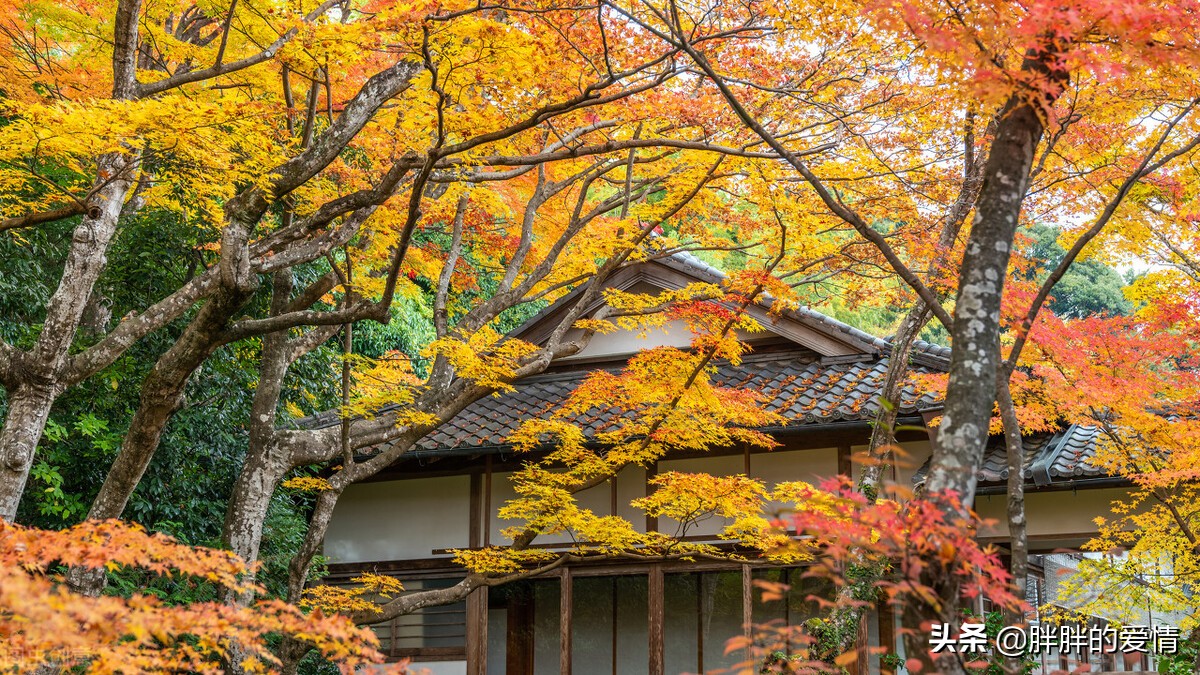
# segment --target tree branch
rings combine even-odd
[[[465,193],[458,201],[455,216],[452,222],[452,230],[451,243],[447,253],[447,257],[440,272],[435,295],[433,312],[436,335],[440,338],[447,334],[449,321],[447,308],[448,296],[452,277],[460,255],[462,247],[464,218],[467,206],[469,202],[468,197]]]
[[[291,28],[261,52],[229,63],[223,61],[226,44],[235,1],[230,8],[214,65],[203,69],[186,71],[154,82],[136,85],[135,95],[140,98],[153,96],[184,85],[209,79],[245,69],[269,60],[288,42],[299,33],[299,28]],[[313,22],[342,0],[326,0],[303,18],[306,24]]]
[[[1152,160],[1162,148],[1174,129],[1194,108],[1198,101],[1192,101],[1181,113],[1169,122],[1153,147],[1143,158],[1136,169],[1123,182],[1093,225],[1079,237],[1041,286],[1020,326],[1009,355],[1003,365],[1003,373],[1011,374],[1015,368],[1033,325],[1040,311],[1053,289],[1082,251],[1106,226],[1133,187],[1144,177],[1178,157],[1200,145],[1200,134],[1182,147],[1166,155],[1160,160],[1151,164]]]
[[[86,210],[84,204],[76,202],[51,210],[0,220],[0,232],[43,224],[83,214]]]
[[[683,35],[675,3],[671,2],[673,20],[669,22],[672,33],[671,44],[686,53],[718,88],[723,97],[739,119],[763,139],[775,152],[792,166],[813,188],[827,208],[845,222],[850,225],[863,237],[875,245],[902,280],[912,288],[944,326],[950,329],[953,323],[950,316],[938,301],[936,296],[900,259],[881,233],[877,232],[854,211],[835,199],[819,178],[801,160],[799,156],[788,149],[746,109],[722,77],[718,74],[705,57],[696,50]]]

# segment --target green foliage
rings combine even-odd
[[[1131,313],[1134,307],[1124,296],[1122,289],[1127,282],[1118,271],[1098,260],[1088,258],[1075,260],[1056,285],[1048,306],[1056,315],[1067,318],[1080,318],[1101,314],[1113,316],[1123,316]],[[1034,275],[1040,280],[1044,280],[1063,259],[1067,251],[1057,242],[1061,233],[1057,228],[1036,223],[1023,233],[1031,238],[1029,255],[1040,263]]]
[[[769,654],[764,660],[759,672],[765,674],[769,673],[792,672],[791,662],[798,659],[781,650],[777,650]]]
[[[969,654],[962,657],[972,672],[982,675],[1004,675],[1004,657],[996,653],[984,653],[980,654]],[[1007,620],[1003,612],[992,610],[981,615],[968,611],[963,611],[963,620],[977,623],[982,619],[989,644],[994,644],[999,632],[1007,625]],[[1025,675],[1031,673],[1039,664],[1027,657],[1021,672]]]
[[[71,231],[79,220],[74,218],[45,227],[11,233],[0,237],[0,302],[0,336],[17,347],[25,349],[31,347],[44,318],[44,308],[52,292],[55,281],[61,275],[66,245],[70,240]]]
[[[1191,675],[1196,672],[1196,666],[1200,659],[1200,640],[1194,632],[1192,637],[1186,640],[1180,640],[1179,649],[1175,654],[1163,654],[1156,657],[1157,672],[1166,675]]]

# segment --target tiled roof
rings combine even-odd
[[[1039,486],[1085,479],[1103,478],[1109,475],[1091,462],[1095,455],[1098,430],[1093,426],[1071,425],[1052,433],[1029,435],[1024,437],[1025,458],[1023,468],[1024,482]],[[1008,480],[1007,455],[1003,437],[991,437],[978,477],[981,485],[1004,483]],[[928,466],[928,462],[916,474],[914,481],[922,481]]]
[[[846,359],[822,360],[809,350],[796,349],[747,355],[738,366],[727,363],[718,366],[714,382],[719,386],[755,391],[763,395],[765,409],[783,416],[787,426],[837,422],[858,422],[873,419],[879,405],[878,394],[886,374],[888,358],[852,361]],[[505,446],[508,437],[525,420],[550,414],[595,367],[526,378],[518,383],[514,391],[479,399],[419,442],[420,449],[433,454],[455,454]],[[940,408],[940,400],[931,393],[919,393],[910,386],[903,390],[898,412],[903,416],[914,415],[923,410]],[[617,412],[593,410],[587,419],[581,421],[588,437],[608,428],[619,418]],[[337,416],[326,419],[310,418],[308,427],[321,427],[337,423]]]
[[[765,409],[780,414],[789,428],[807,424],[868,421],[874,418],[879,406],[878,394],[886,374],[891,343],[811,309],[804,307],[783,311],[783,316],[843,343],[852,353],[822,358],[817,352],[799,345],[749,355],[738,365],[718,365],[716,385],[755,391],[765,396]],[[612,364],[580,363],[570,370],[526,378],[517,383],[514,391],[481,398],[421,440],[414,454],[465,454],[505,447],[508,438],[525,420],[548,415],[594,370],[601,367],[616,368]],[[644,264],[662,265],[696,280],[719,283],[725,279],[724,273],[687,253],[675,253]],[[918,372],[945,372],[951,350],[918,339],[911,354],[911,370]],[[903,390],[898,412],[905,416],[942,407],[939,398],[932,393],[919,393],[910,386]],[[589,436],[613,426],[619,416],[613,411],[594,411],[590,418],[582,421]],[[335,410],[298,421],[304,428],[323,428],[340,422]],[[551,305],[514,332],[517,336],[539,323],[555,309]],[[765,296],[761,303],[768,308],[775,300]]]

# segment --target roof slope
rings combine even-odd
[[[888,358],[853,361],[821,359],[807,349],[788,349],[747,355],[738,366],[726,362],[717,364],[714,382],[717,386],[751,390],[761,393],[765,409],[783,416],[788,426],[821,423],[869,421],[879,409],[878,393],[887,371]],[[508,436],[526,420],[549,415],[595,368],[582,368],[569,371],[526,378],[515,385],[514,391],[479,399],[418,443],[422,456],[469,453],[506,446]],[[908,416],[940,407],[940,400],[930,392],[920,393],[911,386],[904,388],[899,410],[901,415]],[[618,411],[593,409],[579,422],[589,437],[609,429],[619,418]],[[338,424],[336,413],[326,413],[324,419],[310,418],[316,427]]]
[[[774,300],[767,296],[750,308],[751,315],[779,338],[761,352],[748,354],[740,364],[718,363],[714,383],[718,386],[759,391],[766,409],[781,415],[789,427],[820,423],[861,422],[873,419],[879,408],[878,393],[886,376],[891,343],[809,308],[797,308],[774,315],[767,313]],[[515,390],[476,401],[421,440],[411,456],[466,454],[507,447],[507,438],[526,420],[549,415],[593,370],[616,370],[624,362],[571,359],[558,363],[557,371],[526,378],[515,384]],[[721,271],[685,252],[634,265],[609,281],[615,287],[628,288],[640,281],[675,289],[689,283],[721,283],[726,277]],[[578,294],[578,289],[536,315],[511,334],[536,343],[545,337],[545,326],[553,325]],[[945,371],[950,349],[919,340],[913,347],[911,362],[917,372]],[[911,385],[904,388],[899,413],[906,416],[941,408],[939,396],[915,390]],[[615,424],[619,413],[593,410],[580,422],[590,436]],[[340,423],[336,410],[300,420],[302,427],[321,428]],[[598,304],[585,313],[600,309]]]
[[[873,419],[879,407],[878,392],[886,373],[887,358],[868,363],[824,363],[805,349],[746,356],[740,364],[719,363],[714,378],[717,386],[757,391],[762,395],[764,408],[780,415],[791,425],[837,422],[855,422]],[[422,449],[439,453],[490,446],[504,446],[508,436],[526,420],[547,415],[581,383],[590,370],[575,370],[564,373],[530,378],[518,384],[515,391],[477,401],[419,442]],[[589,437],[609,429],[617,422],[619,414],[610,409],[602,411],[593,409],[579,422]],[[923,410],[940,407],[940,402],[931,394],[920,394],[910,387],[905,390],[900,408],[901,415],[913,415]]]
[[[795,309],[785,311],[783,315],[822,331],[835,332],[870,346],[879,353],[890,353],[891,343],[886,339],[878,337],[808,307],[802,306]],[[663,264],[711,283],[718,283],[727,277],[723,272],[688,253],[679,253],[659,261]],[[951,352],[950,348],[917,339],[914,343],[912,351],[917,355],[948,362]],[[774,301],[768,296],[764,304],[769,307]],[[929,364],[935,367],[947,364],[934,362]]]
[[[1033,434],[1023,437],[1025,455],[1022,472],[1026,483],[1036,487],[1055,487],[1068,486],[1077,481],[1111,478],[1108,474],[1094,463],[1099,433],[1097,427],[1082,425],[1071,425],[1051,433]],[[977,475],[982,491],[988,491],[989,486],[1006,489],[1005,485],[1008,478],[1007,453],[1003,437],[992,437]],[[914,482],[922,481],[929,464],[928,460],[914,477]]]
[[[800,307],[772,314],[768,311],[776,301],[770,295],[765,295],[746,311],[768,331],[827,356],[859,356],[866,358],[884,356],[891,352],[891,342],[873,335],[807,307]],[[704,262],[690,253],[683,252],[645,261],[616,274],[609,281],[610,286],[624,290],[641,281],[667,289],[678,289],[689,283],[721,284],[727,277],[722,271]],[[538,343],[546,338],[551,328],[582,291],[581,286],[529,319],[512,333],[516,337]],[[948,369],[950,349],[917,339],[911,352],[911,362],[938,370]],[[584,310],[587,316],[600,309],[602,302],[598,301]]]

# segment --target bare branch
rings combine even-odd
[[[775,152],[754,151],[706,142],[664,138],[652,139],[631,138],[624,140],[611,140],[604,143],[584,145],[526,156],[504,156],[500,155],[480,157],[478,162],[493,166],[523,166],[558,160],[644,148],[668,148],[711,152],[738,157],[761,159],[782,159],[783,157]],[[836,147],[836,143],[830,142],[804,150],[790,152],[794,157],[805,157],[827,151]]]
[[[228,63],[223,62],[226,42],[235,2],[231,5],[214,65],[197,70],[189,70],[151,83],[137,84],[135,91],[136,97],[150,97],[190,83],[198,82],[245,69],[269,60],[288,42],[299,33],[299,29],[294,27],[286,32],[265,49],[253,55]],[[342,0],[326,0],[303,18],[305,23],[313,22]]]
[[[464,194],[458,201],[455,216],[452,223],[452,238],[445,262],[440,273],[434,300],[434,319],[436,334],[439,338],[445,336],[448,331],[448,318],[447,303],[451,280],[461,252],[463,235],[464,218],[469,198]]]
[[[901,260],[882,235],[871,227],[855,212],[833,196],[821,181],[798,156],[787,148],[746,109],[725,81],[715,70],[704,56],[685,38],[676,13],[670,23],[672,35],[668,38],[674,46],[688,54],[710,80],[716,85],[728,104],[742,122],[754,131],[781,157],[800,173],[813,188],[827,208],[852,227],[863,237],[876,246],[901,279],[912,288],[944,325],[949,329],[953,323],[950,316],[938,301],[936,296]],[[672,12],[678,12],[673,1],[671,5]]]
[[[84,204],[77,202],[51,210],[0,220],[0,232],[8,230],[33,226],[60,220],[83,214],[86,210]]]

